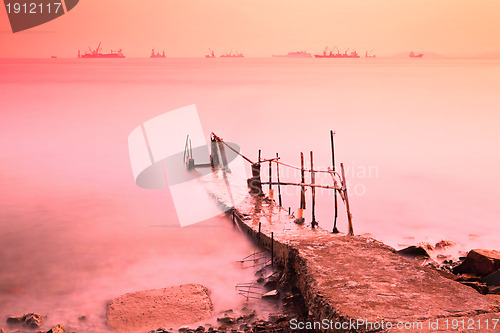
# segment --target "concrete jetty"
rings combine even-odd
[[[473,289],[445,277],[437,271],[421,266],[398,255],[394,249],[372,238],[334,234],[320,228],[312,228],[308,224],[299,225],[294,222],[295,218],[268,197],[249,194],[243,202],[234,204],[227,182],[232,183],[230,174],[221,176],[223,170],[213,172],[213,177],[205,177],[202,181],[208,192],[224,210],[230,212],[237,226],[250,237],[269,249],[273,248],[273,255],[276,261],[284,265],[291,278],[302,294],[312,318],[312,322],[296,324],[307,328],[315,324],[315,331],[330,332],[408,332],[461,331],[500,332],[500,303],[489,297],[480,294]],[[249,189],[239,188],[240,193]]]

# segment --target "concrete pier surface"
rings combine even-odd
[[[206,178],[202,180],[208,192],[224,210],[233,207],[230,212],[239,228],[262,245],[270,249],[272,237],[275,261],[282,263],[292,277],[291,281],[296,285],[302,294],[314,321],[321,322],[321,331],[336,332],[373,332],[377,331],[400,332],[411,332],[456,331],[500,332],[500,303],[492,298],[480,294],[475,290],[445,277],[438,271],[421,266],[398,255],[394,249],[376,240],[359,236],[349,236],[342,234],[333,234],[328,231],[305,224],[299,225],[294,222],[295,218],[289,215],[287,211],[266,197],[249,195],[240,203],[231,202],[235,196],[228,191],[249,191],[241,186],[235,186],[230,174],[223,176],[216,172],[211,180]]]

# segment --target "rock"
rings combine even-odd
[[[65,330],[64,326],[63,326],[59,324],[55,326],[45,333],[64,333],[65,331]]]
[[[84,316],[81,316],[77,319],[81,321],[82,321],[86,320],[86,316],[82,315]]]
[[[472,287],[480,293],[484,295],[485,295],[488,293],[488,289],[487,285],[479,282],[472,282],[464,281],[466,282],[462,282],[462,284]]]
[[[169,331],[163,328],[159,328],[155,330],[151,330],[147,333],[170,333]]]
[[[276,279],[272,279],[268,281],[264,284],[264,288],[269,289],[267,290],[272,289],[273,289],[277,288],[278,284],[278,280]]]
[[[225,324],[232,325],[237,323],[237,319],[233,317],[226,316],[226,317],[217,318],[217,321]]]
[[[269,321],[271,321],[275,323],[280,323],[286,321],[288,321],[288,317],[286,315],[282,314],[270,314],[269,317]]]
[[[500,270],[496,270],[498,271],[492,273],[488,275],[482,279],[482,282],[486,283],[490,286],[500,286]]]
[[[267,299],[277,299],[279,297],[279,293],[278,290],[272,290],[262,295],[262,298]]]
[[[112,300],[108,303],[106,316],[108,327],[121,331],[132,330],[146,330],[152,327],[168,327],[197,322],[211,317],[213,308],[208,289],[203,286],[196,284],[189,284],[180,286],[136,292],[123,295]]]
[[[282,300],[284,304],[287,304],[299,301],[301,296],[300,294],[294,294],[286,297]]]
[[[404,249],[397,251],[398,253],[404,257],[412,259],[419,258],[429,258],[430,256],[430,251],[427,250],[427,246],[423,247],[419,245],[420,246],[410,246]]]
[[[256,313],[255,309],[254,311],[253,309],[250,313],[242,315],[236,320],[239,322],[244,322],[248,321],[254,317],[255,317]]]
[[[500,286],[494,286],[492,287],[488,287],[488,292],[489,294],[493,294],[500,295]]]
[[[205,328],[202,326],[198,326],[196,330],[194,331],[199,332],[205,332]]]
[[[29,313],[24,315],[16,316],[9,316],[7,319],[7,323],[11,324],[15,324],[24,323],[27,327],[32,328],[37,328],[41,326],[43,322],[43,318],[42,315],[35,313]]]
[[[446,240],[442,240],[435,244],[435,248],[438,249],[444,249],[455,246],[456,244],[455,242]]]
[[[462,282],[480,282],[481,280],[481,278],[480,277],[465,273],[459,276],[460,277],[455,278],[455,281]]]
[[[6,333],[5,329],[3,328],[1,328],[0,331],[0,333]]]
[[[24,323],[24,315],[19,315],[21,316],[11,316],[7,317],[7,318],[6,322],[10,324]]]
[[[468,273],[479,276],[483,277],[492,273],[499,269],[500,269],[500,251],[495,251],[479,249],[475,249],[470,251],[464,261],[453,269],[453,273],[457,274]]]
[[[29,313],[24,316],[24,321],[26,325],[27,326],[31,328],[37,328],[41,326],[43,322],[43,317],[39,314],[33,313]]]

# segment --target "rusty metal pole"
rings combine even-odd
[[[313,228],[318,224],[315,219],[315,187],[313,186],[311,190],[312,200],[312,220],[311,224],[312,228]],[[311,184],[314,185],[315,183],[315,175],[313,167],[313,151],[310,151],[311,171]]]
[[[339,233],[339,231],[337,228],[336,223],[337,225],[338,210],[337,191],[338,190],[334,189],[334,224],[333,228],[332,233]],[[334,141],[334,134],[333,130],[330,131],[331,141],[332,161],[332,169],[334,173],[335,171],[335,160]]]
[[[348,194],[346,181],[343,162],[340,164],[341,168],[343,187],[343,189],[346,207],[348,220],[348,235],[353,236],[354,236],[352,221],[352,216],[350,211],[350,207],[348,198]]]
[[[230,173],[229,167],[228,166],[228,162],[226,154],[224,145],[222,141],[218,141],[218,147],[220,152],[223,168],[225,171]]]
[[[268,170],[269,176],[269,198],[272,200],[274,200],[274,190],[272,188],[272,162],[273,161],[269,160],[269,172]]]
[[[250,188],[250,193],[253,194],[258,195],[262,195],[262,186],[260,172],[260,163],[255,163],[251,165],[252,173],[252,178],[248,179],[248,185]]]
[[[302,223],[305,221],[303,217],[303,211],[306,207],[305,196],[305,186],[303,185],[305,182],[304,158],[302,151],[300,155],[301,157],[301,187],[300,204],[296,221],[298,223]]]
[[[278,153],[276,153],[276,157],[277,173],[278,190],[279,206],[282,207],[282,201],[280,185],[279,168],[279,162],[278,164],[279,157]]]
[[[258,244],[260,244],[261,238],[261,222],[259,222],[258,233]]]
[[[274,234],[275,233],[271,232],[271,266],[274,266]]]
[[[217,168],[219,165],[218,146],[216,141],[215,136],[212,135],[211,140],[211,162],[212,168]]]

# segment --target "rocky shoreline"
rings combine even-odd
[[[308,321],[310,316],[303,298],[284,268],[267,265],[256,273],[254,284],[262,290],[258,301],[252,301],[247,297],[248,303],[238,309],[231,309],[222,312],[212,318],[216,324],[174,326],[151,328],[139,332],[150,333],[171,333],[175,332],[186,333],[219,333],[226,332],[237,333],[260,332],[292,332],[289,320]],[[480,293],[493,298],[500,304],[500,251],[473,249],[464,256],[455,259],[444,253],[456,245],[450,241],[442,241],[434,245],[422,243],[403,249],[397,252],[404,257],[417,261],[420,265],[437,271],[445,277],[470,287]],[[64,325],[59,324],[47,330],[40,330],[43,326],[45,317],[36,313],[28,313],[23,315],[9,316],[6,320],[9,329],[0,328],[0,333],[47,333],[84,332],[76,330],[66,330]],[[260,303],[265,303],[268,309],[274,309],[275,312],[263,313],[259,308]],[[78,319],[85,320],[85,315]],[[120,331],[127,328],[125,324]]]

